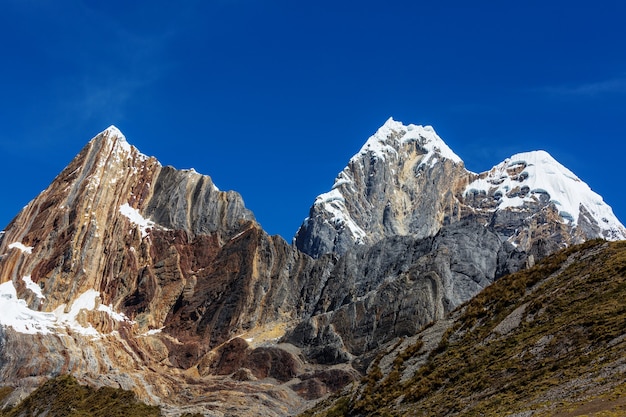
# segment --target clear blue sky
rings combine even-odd
[[[484,171],[516,152],[545,149],[602,195],[623,223],[626,219],[623,166],[626,148],[626,1],[482,1],[304,1],[282,0],[94,1],[4,0],[0,20],[0,230],[29,201],[44,189],[89,139],[113,123],[124,132],[129,142],[165,164],[209,174],[220,189],[239,191],[266,231],[291,239],[317,195],[330,189],[335,177],[371,134],[391,116],[405,123],[431,124],[472,171]]]

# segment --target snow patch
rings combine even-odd
[[[133,208],[127,203],[126,203],[119,207],[120,213],[129,219],[131,223],[132,223],[140,227],[142,238],[146,237],[148,233],[147,230],[155,226],[154,222],[150,220],[145,218],[141,215],[137,209]]]
[[[41,312],[30,309],[25,300],[18,298],[15,286],[11,280],[0,285],[0,325],[13,328],[16,332],[27,334],[45,334],[58,333],[66,328],[75,333],[96,338],[102,336],[91,324],[84,326],[78,322],[77,318],[81,311],[86,310],[91,311],[104,311],[117,321],[129,321],[125,315],[114,311],[111,307],[101,305],[96,309],[97,301],[100,296],[98,291],[91,289],[78,296],[71,305],[69,312],[65,312],[66,305],[62,304],[52,312]],[[41,292],[31,288],[31,284],[39,288],[29,277],[23,277],[28,288],[43,298]]]
[[[163,328],[163,327],[156,329],[152,329],[140,335],[143,336],[149,336],[158,334],[162,332]]]
[[[110,317],[119,322],[126,322],[133,323],[125,314],[114,311],[112,305],[107,305],[109,306],[104,305],[100,304],[102,305],[99,305],[97,310],[100,311],[107,313]]]
[[[98,291],[94,290],[88,290],[76,298],[73,302],[68,313],[64,313],[65,307],[65,303],[53,311],[53,312],[57,319],[57,323],[59,326],[66,327],[77,333],[87,336],[99,337],[100,335],[98,331],[89,324],[88,326],[84,326],[77,321],[78,314],[83,310],[94,311],[96,306],[96,300],[100,295]]]
[[[497,208],[502,209],[520,207],[527,203],[537,203],[542,198],[548,198],[550,202],[558,206],[560,217],[566,222],[577,226],[582,205],[598,223],[599,227],[604,231],[621,231],[623,227],[610,208],[597,193],[593,192],[587,184],[582,181],[573,173],[554,159],[547,151],[536,151],[517,154],[492,168],[484,178],[477,179],[466,187],[465,194],[482,192],[486,194],[492,193],[499,195]],[[519,189],[519,193],[512,192]]]
[[[357,244],[363,244],[366,234],[364,230],[357,225],[350,215],[345,205],[345,200],[339,189],[334,188],[330,191],[320,195],[316,198],[315,205],[322,205],[323,209],[332,216],[330,220],[334,225],[347,227],[350,231],[354,239]]]
[[[346,172],[341,172],[338,176],[333,185],[332,188],[333,189],[337,188],[343,185],[349,185],[354,184],[354,183],[353,179],[349,178],[348,174],[344,173]]]
[[[32,310],[27,306],[26,301],[18,298],[15,287],[11,280],[0,285],[0,325],[13,328],[17,332],[27,334],[50,334],[56,323],[56,316],[52,313],[40,312]]]
[[[8,246],[9,249],[15,248],[18,249],[24,253],[31,254],[34,247],[26,246],[20,242],[14,242],[9,245]]]
[[[23,280],[25,284],[27,289],[34,293],[37,297],[41,299],[45,299],[46,298],[43,294],[40,286],[34,282],[33,283],[32,279],[30,275],[26,276],[25,276],[21,279]]]

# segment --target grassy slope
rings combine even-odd
[[[406,378],[405,363],[421,349],[420,341],[413,347],[397,354],[391,372],[383,376],[375,361],[358,389],[307,413],[308,416],[371,415],[443,416],[448,415],[477,416],[530,415],[563,417],[581,415],[610,416],[626,415],[626,242],[609,243],[594,241],[562,251],[549,257],[533,268],[500,279],[455,313],[458,317],[424,365]],[[497,327],[503,320],[510,325]]]
[[[80,385],[72,376],[62,376],[49,380],[13,409],[0,411],[0,417],[35,416],[44,415],[48,417],[88,417],[113,417],[117,416],[138,417],[151,417],[162,416],[159,407],[146,405],[137,401],[133,393],[125,390],[106,387],[95,389]]]

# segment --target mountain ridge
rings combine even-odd
[[[575,175],[543,150],[517,154],[485,172],[478,174],[466,170],[463,162],[445,143],[430,126],[405,125],[390,118],[365,144],[338,175],[331,190],[317,197],[294,239],[297,248],[314,257],[330,252],[342,254],[356,245],[371,244],[384,236],[397,235],[409,235],[419,238],[433,235],[444,225],[472,216],[480,216],[504,238],[528,251],[532,250],[528,235],[536,232],[555,235],[561,247],[566,243],[579,243],[588,238],[602,237],[613,240],[626,239],[626,230],[603,200]],[[563,230],[539,230],[540,226],[528,224],[525,220],[537,214],[553,225],[564,222]]]
[[[110,385],[134,391],[141,399],[176,412],[193,397],[191,410],[219,416],[213,405],[236,401],[243,416],[261,406],[265,415],[285,415],[356,380],[379,348],[394,338],[407,336],[440,319],[501,277],[525,267],[566,245],[596,237],[598,228],[577,229],[563,222],[554,203],[537,199],[510,210],[494,210],[496,188],[465,194],[465,190],[483,174],[468,173],[462,162],[429,127],[406,126],[390,118],[368,147],[367,142],[338,177],[336,190],[342,191],[344,213],[365,233],[358,245],[344,218],[334,222],[337,199],[312,207],[312,226],[301,242],[311,239],[309,255],[277,236],[268,236],[238,193],[220,191],[208,177],[191,170],[178,171],[138,152],[113,125],[91,140],[53,182],[18,214],[0,237],[0,372],[5,382],[32,389],[47,378],[70,372],[82,382],[95,386]],[[528,165],[510,175],[522,174]],[[267,400],[259,405],[261,392]],[[39,354],[28,355],[30,347]]]

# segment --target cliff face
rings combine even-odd
[[[238,336],[249,338],[240,353],[255,379],[273,376],[272,370],[263,368],[263,351],[257,351],[250,334],[262,343],[265,338],[276,339],[282,335],[284,326],[302,315],[307,308],[300,295],[319,292],[309,275],[324,276],[324,264],[294,250],[280,238],[272,238],[262,231],[237,193],[219,191],[208,176],[161,166],[155,159],[144,156],[128,144],[118,130],[111,127],[92,140],[44,192],[31,202],[7,227],[0,243],[0,291],[3,297],[0,371],[5,382],[25,384],[25,378],[33,377],[32,386],[46,377],[71,372],[86,382],[119,386],[137,391],[143,399],[158,403],[162,400],[185,403],[175,393],[184,385],[208,402],[206,390],[215,390],[215,382],[202,377],[222,371],[214,362],[216,348]],[[240,391],[273,391],[238,381],[230,383],[225,396],[239,395],[244,410],[247,399]],[[291,389],[289,395],[281,394],[266,407],[270,410],[298,405],[301,400]],[[296,367],[289,375],[309,369]]]
[[[527,256],[506,242],[502,242],[496,234],[483,227],[472,224],[457,223],[453,226],[445,227],[436,235],[430,238],[418,239],[406,236],[385,238],[372,246],[350,252],[341,258],[330,275],[315,306],[313,315],[299,323],[288,335],[287,340],[302,348],[312,360],[322,363],[341,363],[374,350],[393,338],[412,335],[425,326],[442,318],[452,309],[469,299],[502,275],[523,268]]]
[[[331,191],[317,197],[307,218],[296,235],[296,247],[314,257],[327,253],[345,253],[355,246],[368,246],[390,236],[410,236],[417,238],[433,236],[443,224],[458,218],[458,195],[468,182],[462,162],[436,134],[432,128],[419,126],[405,126],[391,119],[372,136],[337,177]]]
[[[292,247],[281,238],[265,234],[237,193],[219,191],[208,176],[163,166],[131,146],[114,126],[92,139],[52,184],[19,213],[0,236],[0,373],[5,383],[29,391],[50,376],[71,373],[82,382],[134,390],[142,400],[159,405],[169,413],[198,412],[217,416],[234,403],[239,415],[286,415],[356,379],[380,346],[397,337],[412,335],[466,301],[501,276],[517,270],[561,246],[600,235],[610,238],[624,237],[624,229],[605,207],[600,214],[587,203],[593,198],[558,202],[552,188],[529,182],[540,176],[531,167],[544,166],[530,157],[506,162],[486,174],[471,174],[432,129],[389,121],[372,137],[338,177],[332,191],[317,198]],[[23,391],[17,390],[10,401],[16,400]]]

